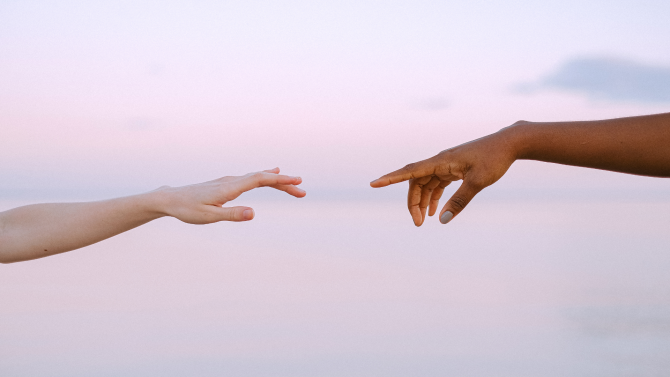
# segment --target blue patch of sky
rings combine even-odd
[[[670,102],[670,66],[657,66],[638,63],[634,61],[619,58],[597,57],[595,58],[576,58],[567,61],[554,72],[526,89],[557,89],[583,93],[594,99],[599,99],[648,103],[661,103]]]

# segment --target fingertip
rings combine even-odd
[[[381,178],[374,180],[371,183],[370,181],[370,186],[374,188],[378,188],[383,187],[385,186],[384,182],[381,181]]]
[[[306,191],[297,187],[292,187],[292,189],[287,191],[290,195],[295,196],[293,197],[301,198],[306,196]]]
[[[418,227],[420,227],[421,226],[423,222],[420,215],[411,214],[415,226]]]
[[[247,221],[251,220],[255,217],[255,213],[253,209],[252,208],[248,208],[243,211],[242,214],[243,221]]]
[[[440,215],[440,221],[442,224],[446,224],[452,220],[454,216],[453,212],[449,211],[446,211]]]

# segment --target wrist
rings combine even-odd
[[[170,198],[170,187],[164,186],[155,190],[140,195],[144,209],[151,215],[157,218],[169,216],[169,206],[172,201]]]
[[[531,129],[535,126],[532,122],[524,121],[518,121],[511,125],[500,130],[499,132],[506,141],[515,160],[524,159],[528,159],[528,157],[532,151],[532,147],[531,138],[529,137]]]

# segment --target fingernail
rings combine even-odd
[[[446,224],[450,221],[452,220],[453,216],[454,216],[452,212],[448,211],[447,211],[440,216],[440,221],[442,224]]]
[[[245,220],[249,220],[253,219],[254,215],[254,213],[253,209],[247,209],[243,211],[243,219]]]

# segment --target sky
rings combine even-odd
[[[522,120],[536,121],[589,120],[665,112],[670,110],[670,1],[283,1],[1,1],[0,6],[0,211],[35,202],[102,199],[280,166],[285,173],[302,176],[308,196],[300,200],[268,189],[247,193],[233,203],[253,206],[257,217],[251,222],[190,226],[166,217],[89,247],[34,261],[0,266],[0,376],[27,376],[299,376],[660,376],[670,369],[669,180],[526,161],[516,162],[500,181],[480,193],[459,217],[445,226],[433,218],[417,229],[405,209],[405,185],[373,191],[367,183],[383,174]]]
[[[647,198],[610,199],[601,197],[594,200],[478,200],[446,226],[433,219],[420,228],[414,227],[403,205],[397,201],[259,201],[256,220],[246,223],[221,223],[208,226],[189,226],[167,217],[86,248],[34,261],[0,266],[0,373],[3,377],[190,376],[294,377],[299,376],[456,376],[489,377],[579,376],[588,377],[663,376],[670,366],[670,252],[670,201]],[[0,210],[21,204],[3,201]]]
[[[148,190],[165,184],[176,185],[279,166],[289,173],[301,175],[315,194],[345,190],[364,190],[370,180],[408,163],[427,158],[444,149],[498,130],[520,119],[539,121],[595,119],[668,111],[669,99],[670,51],[665,46],[670,29],[664,16],[670,8],[667,2],[587,1],[504,2],[366,1],[311,2],[285,1],[209,2],[205,1],[35,2],[3,1],[0,5],[0,161],[1,191],[10,196],[30,192],[86,192],[99,196]],[[511,187],[555,187],[555,180],[578,187],[627,187],[641,181],[655,186],[656,182],[521,162],[510,171],[514,178],[500,182]]]

